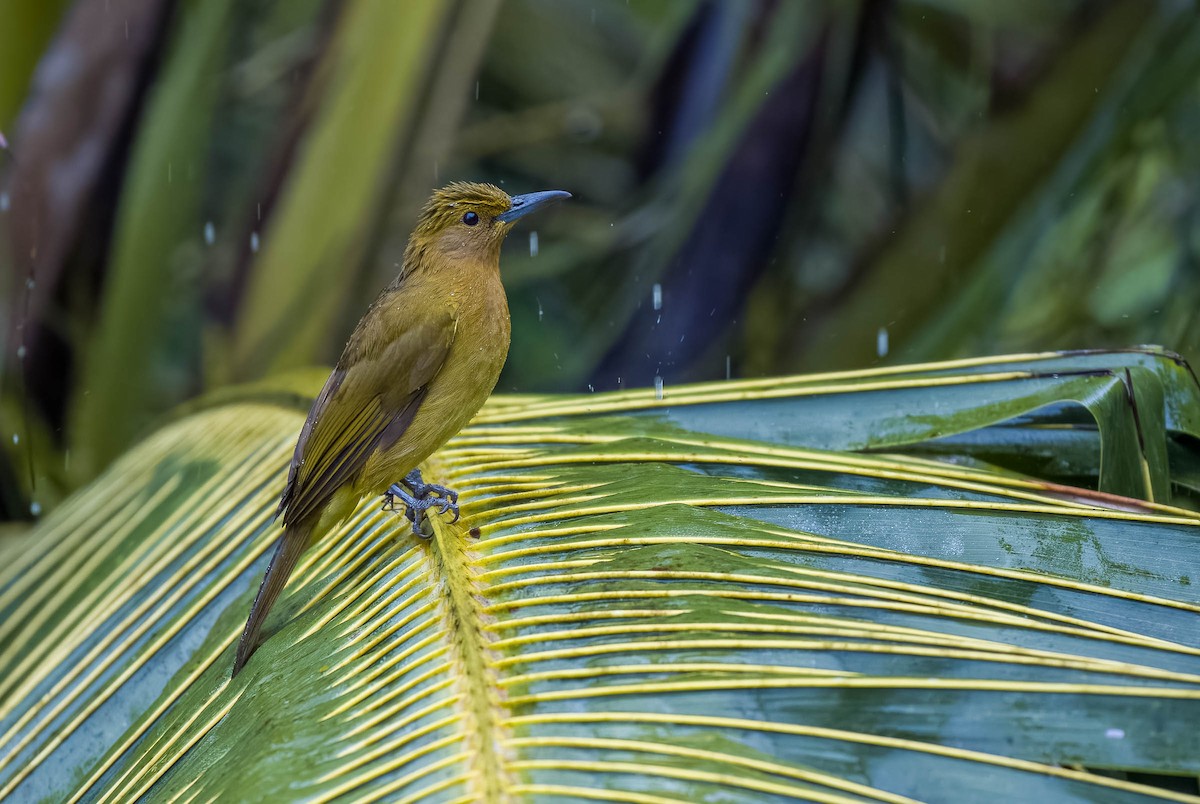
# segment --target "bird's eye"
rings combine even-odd
[[[479,221],[479,217],[475,211],[469,211],[464,214],[462,219],[465,224],[469,226],[475,226]]]

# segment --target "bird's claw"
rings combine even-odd
[[[414,534],[422,538],[429,538],[422,529],[425,512],[434,507],[439,514],[453,513],[452,522],[457,522],[459,518],[458,493],[448,487],[437,484],[425,483],[419,471],[414,469],[401,482],[391,485],[384,495],[384,510],[396,510],[396,499],[405,504],[405,515],[413,525]]]
[[[396,505],[395,503],[396,497],[390,490],[383,494],[382,511],[396,511]]]

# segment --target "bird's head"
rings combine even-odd
[[[505,236],[518,219],[552,202],[571,197],[569,193],[557,190],[538,192],[513,197],[491,184],[459,182],[435,191],[421,212],[410,242],[410,248],[460,258],[472,257],[498,260],[500,246]]]

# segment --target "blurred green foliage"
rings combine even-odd
[[[26,516],[32,501],[44,509],[99,471],[167,409],[206,390],[311,363],[331,363],[364,307],[395,272],[414,213],[432,188],[456,179],[493,180],[512,192],[567,188],[576,200],[510,239],[504,262],[515,340],[501,390],[577,391],[791,372],[1013,351],[1162,343],[1193,359],[1200,349],[1196,125],[1200,123],[1200,19],[1192,2],[912,0],[796,3],[699,0],[365,0],[231,3],[154,0],[54,3],[0,0],[0,128],[11,144],[0,175],[0,317],[5,369],[0,386],[0,519]]]

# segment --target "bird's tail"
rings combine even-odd
[[[315,517],[288,526],[278,543],[254,602],[238,645],[232,675],[236,676],[256,650],[260,643],[262,627],[273,605],[282,591],[299,558],[310,545],[312,533],[317,522]]]

